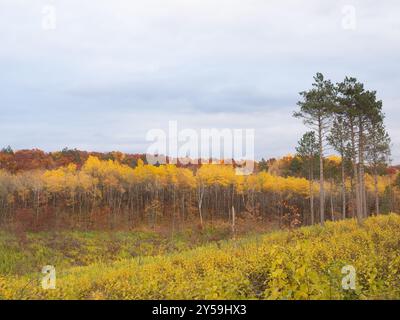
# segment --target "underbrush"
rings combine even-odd
[[[117,259],[96,259],[84,261],[83,266],[64,267],[56,264],[57,284],[55,290],[44,290],[40,285],[41,273],[24,275],[4,274],[0,279],[0,297],[7,299],[400,299],[400,217],[395,214],[385,216],[373,217],[364,221],[360,227],[354,220],[327,223],[324,227],[319,226],[307,227],[286,231],[273,232],[265,235],[254,235],[235,240],[214,242],[191,249],[179,237],[174,240],[183,246],[177,250],[160,249],[157,255],[140,254],[136,257],[127,254],[129,245],[140,239],[154,240],[153,236],[133,234],[131,240],[127,240],[127,235],[114,234],[103,240],[96,232],[77,236],[87,239],[85,250],[94,250],[89,256],[96,257],[99,244],[104,241],[104,248],[113,243],[112,236],[120,246],[120,251],[114,248],[111,252],[120,252]],[[356,272],[356,290],[346,290],[342,285],[343,278],[347,275],[342,272],[344,266],[351,266]],[[15,252],[15,258],[9,250],[2,260],[15,261],[21,253]],[[58,244],[60,254],[73,251]],[[77,253],[71,256],[79,257],[82,253]],[[121,243],[129,243],[125,248]],[[76,252],[82,252],[79,246]],[[47,254],[44,249],[43,257]],[[75,234],[68,234],[73,238]]]

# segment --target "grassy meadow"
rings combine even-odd
[[[201,235],[188,231],[168,236],[151,232],[86,232],[30,233],[22,238],[3,232],[0,236],[0,299],[302,299],[400,299],[400,217],[396,214],[368,218],[361,226],[354,220],[326,223],[324,227],[318,226],[305,227],[288,231],[274,231],[262,235],[252,234],[229,240],[229,232],[223,228],[205,229]],[[41,287],[41,268],[45,265],[53,265],[56,269],[56,288],[45,290]],[[342,268],[349,265],[356,269],[356,290],[345,290],[342,286]]]

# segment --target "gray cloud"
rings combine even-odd
[[[395,160],[400,161],[400,135],[397,129],[399,94],[400,23],[398,19],[400,4],[394,0],[378,2],[368,0],[328,1],[205,0],[159,0],[137,1],[119,0],[111,1],[43,0],[39,1],[3,0],[0,16],[0,36],[0,114],[2,121],[0,129],[0,144],[21,148],[39,147],[47,150],[58,149],[66,146],[100,150],[120,149],[124,151],[141,152],[147,147],[144,141],[147,130],[157,126],[165,127],[169,120],[177,119],[182,126],[198,129],[202,127],[250,127],[256,129],[257,156],[277,156],[293,151],[299,134],[305,130],[299,122],[290,117],[300,91],[308,88],[316,71],[323,72],[335,82],[347,75],[357,76],[369,88],[378,90],[378,96],[383,100],[389,130],[393,139]],[[55,30],[46,31],[41,28],[42,10],[44,5],[55,5],[58,25]],[[341,25],[343,5],[355,5],[357,25],[355,30],[344,30]]]

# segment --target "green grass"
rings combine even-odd
[[[201,232],[189,228],[182,231],[169,234],[151,231],[116,232],[94,231],[87,232],[77,231],[26,233],[23,237],[8,232],[0,231],[0,275],[22,275],[36,273],[45,265],[52,265],[63,269],[78,266],[86,266],[96,263],[109,263],[131,258],[161,255],[188,250],[207,243],[220,241],[230,237],[229,227],[223,226],[208,227]]]

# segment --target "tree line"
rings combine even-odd
[[[267,162],[269,167],[261,169],[249,176],[238,176],[233,166],[221,163],[203,165],[197,169],[180,168],[174,165],[149,165],[140,160],[134,169],[115,160],[102,160],[91,155],[81,168],[73,164],[55,169],[25,171],[15,174],[0,169],[0,223],[4,225],[22,224],[26,229],[50,228],[68,226],[90,228],[98,228],[105,227],[116,228],[120,226],[131,227],[146,224],[152,227],[166,223],[175,228],[187,223],[195,223],[201,227],[206,223],[211,223],[222,220],[233,225],[236,220],[245,219],[264,224],[275,223],[282,227],[293,227],[299,225],[309,225],[317,222],[310,213],[310,200],[318,197],[320,191],[318,185],[303,177],[308,162],[298,155]],[[342,161],[337,155],[324,158],[324,169],[327,177],[324,187],[329,203],[330,213],[329,220],[336,220],[344,218],[339,212],[341,188],[336,182]],[[377,176],[378,195],[384,212],[396,211],[399,207],[399,189],[392,172]],[[365,174],[366,193],[371,199],[375,189],[374,178],[369,168]],[[347,177],[345,186],[347,194],[351,192],[351,186]],[[350,209],[347,217],[353,217],[354,213]]]
[[[346,219],[349,200],[351,206],[355,208],[356,216],[359,221],[371,214],[367,204],[367,197],[365,177],[366,165],[374,177],[375,213],[380,214],[380,204],[378,186],[378,177],[381,170],[387,166],[390,160],[390,138],[385,128],[384,121],[385,116],[382,110],[382,101],[378,100],[376,91],[366,90],[363,84],[352,77],[346,77],[342,82],[335,84],[325,78],[321,73],[317,73],[311,89],[300,93],[301,99],[298,103],[299,110],[294,113],[294,117],[302,119],[305,125],[312,129],[301,138],[297,150],[298,154],[308,162],[310,184],[314,179],[315,160],[318,160],[319,176],[319,206],[320,222],[324,224],[326,211],[324,156],[325,151],[329,146],[338,153],[342,160],[340,174],[341,178],[342,216]],[[351,185],[351,192],[346,191],[346,177],[350,177]],[[311,215],[314,216],[313,199],[310,199]]]
[[[0,151],[0,225],[19,225],[27,229],[50,228],[68,226],[89,228],[126,226],[131,227],[145,223],[154,227],[162,223],[168,223],[174,228],[185,223],[197,223],[201,228],[207,223],[223,220],[231,224],[234,231],[236,220],[251,220],[257,223],[276,223],[280,226],[290,228],[300,225],[322,224],[327,220],[357,218],[360,222],[368,215],[400,211],[400,180],[399,167],[390,166],[390,139],[385,127],[381,101],[377,99],[376,92],[367,90],[354,78],[346,77],[343,82],[334,84],[318,73],[310,90],[302,92],[294,116],[302,120],[309,129],[300,139],[296,148],[296,154],[256,162],[254,174],[246,176],[236,175],[235,166],[222,160],[199,165],[183,165],[179,164],[153,165],[146,163],[146,155],[124,154],[120,152],[98,153],[67,149],[58,152],[46,153],[40,150],[22,150],[14,152],[9,146]]]

